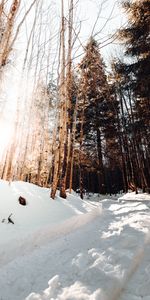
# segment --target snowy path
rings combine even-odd
[[[150,255],[148,251],[149,246],[148,244],[143,257],[139,257],[139,246],[143,248],[143,244],[147,230],[147,225],[149,225],[150,217],[148,207],[140,203],[124,204],[116,204],[111,201],[105,201],[102,206],[109,208],[101,216],[91,219],[90,222],[80,227],[80,221],[75,231],[66,233],[49,243],[39,247],[27,255],[23,254],[1,268],[0,272],[1,296],[1,300],[47,299],[60,299],[67,300],[82,299],[90,300],[94,299],[101,300],[109,299],[116,300],[117,291],[121,290],[123,293],[121,300],[129,299],[132,300],[150,300],[150,293],[149,288],[145,291],[140,288],[140,284],[146,284],[150,286],[148,272],[150,269]],[[139,267],[127,283],[126,276],[136,255],[138,256],[138,268]],[[44,294],[40,292],[46,288],[46,284],[51,278],[50,287]],[[42,295],[32,294],[27,297],[33,291]],[[139,277],[137,271],[141,269]],[[122,291],[122,285],[125,290]],[[128,284],[124,287],[125,282]]]
[[[150,300],[150,278],[149,274],[150,270],[150,241],[149,237],[150,227],[150,195],[142,195],[136,196],[130,194],[123,197],[118,201],[110,199],[103,200],[99,203],[97,197],[93,197],[92,201],[81,201],[76,195],[70,197],[66,202],[59,198],[54,202],[49,200],[49,196],[46,191],[36,187],[27,185],[23,183],[16,183],[15,187],[23,186],[26,193],[22,196],[28,196],[31,191],[29,205],[25,208],[20,208],[17,203],[15,196],[13,202],[15,225],[0,224],[0,231],[1,235],[0,246],[0,300]],[[0,211],[0,217],[9,212],[10,206],[4,207],[7,201],[4,201]],[[12,191],[9,190],[9,198],[8,205],[12,200]],[[38,219],[34,213],[37,208]],[[29,219],[25,222],[29,213]],[[24,222],[19,222],[23,218]],[[45,215],[48,219],[44,219]]]
[[[67,266],[66,273],[60,271],[63,266],[60,261],[60,267],[55,270],[59,276],[52,279],[49,284],[49,288],[39,297],[39,294],[32,294],[27,299],[31,300],[38,299],[60,299],[67,300],[78,299],[115,300],[119,299],[142,300],[150,300],[150,282],[148,272],[150,266],[149,239],[145,241],[145,236],[149,238],[148,233],[150,221],[149,208],[141,203],[137,202],[133,204],[118,205],[118,212],[116,204],[110,205],[110,210],[115,209],[116,218],[108,213],[108,212],[101,216],[100,220],[95,220],[94,224],[89,224],[87,228],[79,232],[79,236],[69,236],[68,240],[78,252],[80,244],[82,251],[77,254],[73,252],[73,258],[68,255],[72,250],[72,246],[69,250],[65,264]],[[88,233],[93,230],[100,235],[93,237],[87,244],[88,235],[93,236]],[[78,247],[72,242],[77,240],[79,243]],[[142,216],[146,210],[146,216]],[[138,217],[140,211],[141,218]],[[71,273],[71,278],[67,275]],[[145,287],[142,285],[144,280]],[[88,292],[85,288],[88,287]],[[84,238],[86,242],[83,243]],[[70,263],[68,267],[68,260]],[[102,240],[103,237],[106,241]]]
[[[83,250],[85,247],[86,251],[91,248],[91,242],[88,238],[91,225],[86,222],[84,225],[79,222],[74,224],[70,229],[67,227],[68,232],[72,230],[72,232],[67,234],[63,227],[64,235],[59,238],[52,241],[44,246],[41,246],[36,249],[30,254],[26,255],[20,251],[21,255],[11,262],[0,268],[0,295],[2,300],[21,300],[25,298],[31,291],[35,291],[38,287],[39,290],[43,289],[50,278],[59,273],[61,278],[62,277],[65,285],[65,280],[68,285],[68,274],[72,272],[72,262],[75,257],[79,255],[79,247]],[[88,214],[87,219],[80,216],[80,221],[82,220],[91,221],[93,225],[98,222],[94,221],[95,217],[97,220],[97,214]],[[70,275],[69,282],[71,283],[75,276],[77,276],[78,270],[76,267],[75,274]],[[72,222],[68,222],[68,225],[73,224]],[[36,242],[33,239],[34,247]],[[80,226],[80,231],[76,228]],[[8,289],[10,289],[10,294],[8,294]],[[79,218],[77,217],[77,222],[78,222]],[[86,260],[85,263],[86,266]]]

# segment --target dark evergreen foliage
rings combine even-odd
[[[84,166],[84,173],[91,170],[93,167],[97,174],[98,190],[101,193],[105,193],[111,188],[108,188],[108,180],[106,174],[119,165],[119,158],[118,160],[119,150],[117,136],[117,119],[118,103],[112,93],[111,87],[108,83],[105,73],[105,67],[99,51],[98,45],[92,37],[86,47],[84,56],[79,66],[80,72],[80,78],[78,96],[78,107],[77,130],[77,138],[80,144],[80,168]],[[90,157],[90,164],[86,156]],[[81,160],[81,153],[85,153],[83,154]]]
[[[139,1],[126,1],[123,5],[128,18],[128,24],[125,29],[119,31],[120,40],[124,41],[125,49],[125,54],[128,59],[126,64],[119,60],[113,63],[113,70],[114,88],[120,103],[119,132],[122,151],[122,155],[124,167],[124,173],[128,186],[132,182],[134,186],[138,186],[143,188],[143,190],[149,190],[150,182],[150,123],[150,1],[144,0]]]

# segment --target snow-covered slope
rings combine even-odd
[[[28,183],[14,182],[9,186],[8,182],[0,181],[0,300],[101,300],[141,300],[139,299],[150,300],[150,250],[149,232],[150,222],[150,195],[142,194],[136,195],[131,193],[123,196],[118,199],[104,199],[95,195],[89,199],[82,200],[74,193],[65,200],[58,197],[54,201],[49,198],[49,190]],[[25,197],[27,201],[27,206],[21,206],[18,202],[19,195]],[[7,222],[7,218],[12,213],[13,224]]]
[[[97,214],[101,213],[101,205],[98,203],[93,203],[89,201],[81,201],[79,197],[70,194],[66,201],[57,196],[57,200],[53,201],[50,197],[50,193],[49,189],[44,189],[35,185],[23,182],[14,182],[10,184],[7,182],[0,180],[0,222],[2,222],[0,229],[0,265],[10,261],[21,253],[23,255],[31,251],[36,247],[42,245],[51,239],[55,239],[62,235],[91,221]],[[18,199],[20,195],[25,198],[27,202],[26,206],[20,205]],[[8,218],[12,213],[11,218],[15,225],[8,223]]]

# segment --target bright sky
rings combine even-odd
[[[85,45],[87,41],[91,34],[95,36],[95,38],[102,46],[101,52],[105,60],[109,60],[112,53],[116,54],[115,53],[117,46],[117,40],[115,43],[111,44],[106,47],[103,47],[104,45],[109,43],[109,41],[105,42],[113,33],[125,23],[125,16],[121,7],[120,0],[79,0],[77,5],[75,21],[79,24],[79,21],[81,21],[80,41]],[[59,2],[61,0],[56,0]]]
[[[74,29],[76,33],[78,33],[79,38],[76,42],[75,47],[76,50],[81,43],[84,47],[86,45],[87,41],[91,34],[95,35],[95,38],[102,46],[101,52],[107,62],[110,58],[111,54],[115,52],[117,41],[114,43],[106,47],[103,47],[104,45],[110,43],[107,40],[113,33],[125,23],[125,16],[123,13],[120,2],[122,0],[74,0],[74,7],[75,5],[74,14]],[[49,39],[49,35],[53,35],[59,30],[60,20],[60,14],[61,0],[50,1],[50,4],[48,4],[47,0],[39,0],[42,4],[43,9],[45,9],[45,16],[43,13],[42,22],[47,24],[42,29],[41,39],[44,38],[46,33]],[[25,25],[23,27],[25,40],[29,36],[31,28],[32,23],[34,18],[34,8],[32,11],[26,21]],[[56,39],[52,46],[51,57],[56,53]],[[69,0],[64,0],[64,4],[66,9],[66,19],[68,16],[68,6]],[[31,0],[27,0],[25,4],[27,8],[31,4]],[[48,18],[47,17],[47,7],[49,7]],[[82,48],[81,46],[80,52],[82,52]],[[80,27],[80,32],[78,31]]]

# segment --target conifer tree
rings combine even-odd
[[[136,104],[136,108],[141,120],[150,120],[150,59],[150,33],[149,35],[150,29],[150,1],[146,0],[140,0],[142,1],[131,2],[129,1],[124,3],[124,7],[125,7],[128,18],[128,27],[120,31],[120,37],[125,43],[126,50],[126,54],[128,57],[132,57],[132,63],[124,66],[124,71],[128,74],[130,74],[130,78],[133,90],[137,98]]]
[[[146,0],[140,1],[126,1],[123,5],[128,18],[128,24],[126,28],[119,31],[120,39],[125,43],[125,54],[127,58],[131,58],[126,63],[118,62],[115,67],[118,75],[124,83],[119,92],[122,100],[127,109],[126,110],[128,117],[128,121],[124,127],[126,139],[128,135],[128,142],[126,143],[127,149],[126,149],[128,169],[128,173],[130,173],[129,178],[134,178],[135,183],[144,189],[150,187],[150,172],[149,168],[150,160],[150,138],[149,140],[150,132],[150,37],[149,33],[150,25],[150,2]]]
[[[97,43],[92,37],[86,47],[85,54],[84,58],[80,64],[81,75],[79,91],[78,124],[78,128],[80,131],[80,135],[79,139],[80,149],[79,148],[80,158],[79,160],[80,164],[80,177],[81,191],[82,189],[83,174],[81,157],[84,148],[89,149],[91,148],[94,153],[97,160],[97,169],[99,189],[99,193],[105,193],[107,189],[106,185],[105,174],[105,155],[104,151],[108,147],[113,157],[112,148],[112,144],[116,143],[115,133],[116,123],[116,116],[115,111],[117,108],[117,103],[113,97],[111,96],[109,84],[108,84],[104,69],[104,65],[103,61],[99,52],[99,48]]]

